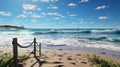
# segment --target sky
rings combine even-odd
[[[23,26],[29,28],[120,28],[120,10],[119,3],[120,5],[120,0],[0,0],[0,25],[6,25]]]

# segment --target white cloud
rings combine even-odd
[[[34,13],[32,12],[27,12],[24,10],[23,9],[23,14],[28,15],[30,15]]]
[[[37,2],[39,0],[32,0],[33,2]]]
[[[86,20],[83,18],[79,18],[81,19],[77,19],[81,21]]]
[[[19,18],[26,18],[26,15],[18,15],[20,16],[16,16]]]
[[[74,14],[71,14],[68,16],[73,17],[78,16]]]
[[[106,16],[100,16],[99,19],[101,20],[105,20],[109,18]]]
[[[94,22],[90,22],[90,24],[96,23]]]
[[[33,13],[31,16],[31,17],[36,18],[44,18],[47,14],[44,12],[43,12],[40,14]]]
[[[0,15],[5,16],[11,16],[11,13],[9,12],[0,11]]]
[[[58,16],[62,18],[66,18],[60,14],[56,12],[54,13],[48,13],[48,15],[53,16]]]
[[[89,1],[90,0],[81,0],[80,3],[85,3]]]
[[[31,20],[33,24],[34,23],[38,21],[37,20]]]
[[[69,3],[68,6],[73,7],[77,6],[77,4],[73,3]]]
[[[57,2],[59,0],[49,0],[52,2]]]
[[[40,0],[42,2],[49,3],[50,2],[54,2],[52,3],[59,1],[57,0]]]
[[[49,0],[41,0],[41,2],[49,2]]]
[[[101,5],[103,6],[99,6],[95,8],[95,10],[99,10],[107,8],[107,6],[105,5]]]
[[[33,14],[32,17],[35,18],[44,18],[42,16],[35,14]]]
[[[57,17],[58,18],[52,18],[56,20],[57,20],[61,19]]]
[[[27,4],[23,4],[23,9],[26,10],[42,10],[39,8],[35,5]]]
[[[80,21],[80,24],[86,24],[88,22],[84,21]]]
[[[58,9],[58,7],[53,5],[51,5],[47,8],[52,9],[56,9],[54,10]]]
[[[47,14],[44,12],[41,13],[42,16],[46,16]]]
[[[60,15],[56,12],[57,13],[48,13],[48,15],[52,15],[56,16]]]

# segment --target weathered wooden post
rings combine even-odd
[[[14,59],[13,63],[14,61],[14,67],[18,67],[18,53],[17,42],[17,38],[13,38],[13,43],[12,41],[13,47],[13,61]]]
[[[36,57],[36,38],[34,38],[34,57]]]
[[[41,43],[39,43],[39,57],[41,57]]]

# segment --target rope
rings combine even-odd
[[[20,44],[16,44],[20,47],[23,48],[27,48],[31,46],[33,45],[31,44],[35,43],[33,41],[30,45],[26,46],[21,46]]]
[[[39,46],[38,42],[37,44],[36,42],[37,46]]]

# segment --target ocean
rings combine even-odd
[[[18,38],[18,43],[22,45],[29,45],[33,40],[33,38],[35,38],[38,40],[36,41],[41,43],[43,47],[41,48],[46,49],[59,49],[56,47],[59,47],[69,49],[75,49],[77,48],[79,50],[81,48],[88,48],[103,49],[114,51],[120,51],[120,29],[115,29],[111,28],[105,29],[99,29],[93,28],[95,29],[33,29],[17,30],[0,30],[0,46],[5,48],[10,47],[12,47],[12,38]],[[67,48],[67,47],[71,47],[71,48]],[[72,48],[73,46],[75,48]],[[77,47],[81,47],[79,48]]]

